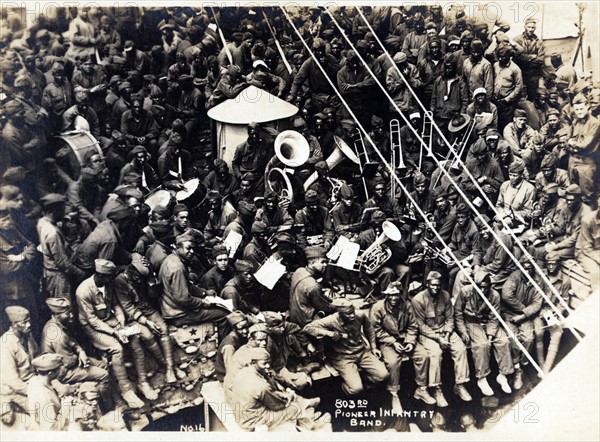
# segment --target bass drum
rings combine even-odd
[[[72,179],[77,180],[81,172],[81,167],[88,152],[94,152],[99,154],[104,157],[99,143],[90,132],[82,131],[73,131],[58,135],[55,139],[56,146],[55,148],[57,164],[61,167],[63,171],[69,175]]]
[[[176,194],[176,199],[178,203],[185,204],[190,211],[200,206],[204,201],[207,194],[207,190],[205,186],[198,178],[194,178],[184,183],[185,190],[178,191]]]

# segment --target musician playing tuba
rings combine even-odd
[[[410,280],[410,268],[404,264],[409,255],[405,244],[401,238],[395,241],[391,240],[384,241],[381,253],[386,253],[387,248],[391,253],[388,259],[383,261],[380,267],[370,274],[363,274],[368,279],[375,279],[377,282],[374,286],[374,293],[376,296],[387,289],[389,285],[392,281],[400,281],[402,285],[404,294],[407,293],[408,284]],[[369,249],[374,250],[371,246],[375,244],[377,239],[384,233],[384,224],[389,223],[384,212],[378,210],[372,213],[369,227],[360,233],[356,242],[360,245],[361,251],[359,258],[365,258],[366,253]],[[363,261],[362,267],[370,264]],[[397,229],[392,225],[392,229]]]

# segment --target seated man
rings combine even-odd
[[[59,374],[58,380],[64,384],[78,383],[88,381],[106,383],[109,377],[107,365],[99,360],[88,356],[83,348],[76,340],[71,330],[73,325],[73,313],[70,301],[65,298],[47,298],[46,303],[53,315],[43,328],[41,340],[41,349],[43,353],[56,353],[62,357],[62,369]],[[107,384],[101,387],[106,388]]]
[[[224,338],[231,329],[226,319],[227,311],[201,298],[209,294],[216,295],[215,291],[208,291],[193,285],[189,281],[189,271],[188,266],[194,256],[194,238],[186,233],[175,238],[176,248],[163,262],[158,273],[158,277],[163,287],[163,293],[159,300],[163,318],[171,325],[178,326],[189,324],[197,324],[205,322],[212,322],[216,324],[219,330],[219,339]]]
[[[376,345],[376,335],[369,319],[364,313],[355,311],[355,307],[345,298],[337,298],[331,303],[336,312],[324,318],[315,320],[304,326],[304,333],[317,338],[329,338],[325,344],[325,353],[327,358],[339,373],[343,381],[342,388],[343,392],[348,395],[355,395],[361,393],[364,388],[360,373],[361,370],[372,383],[379,383],[388,379],[389,374],[384,364],[380,359],[383,355]]]
[[[128,378],[124,358],[124,344],[131,343],[133,347],[141,345],[137,336],[127,336],[125,326],[126,320],[124,312],[114,295],[105,287],[115,278],[117,270],[115,264],[104,259],[96,259],[95,264],[95,270],[93,275],[82,282],[76,290],[76,298],[79,311],[79,321],[93,346],[102,352],[106,352],[111,360],[111,367],[123,398],[131,408],[140,408],[145,404],[135,393],[131,382]],[[148,385],[143,354],[143,349],[134,352],[134,359],[138,376],[140,391],[149,399],[157,397],[157,393]]]
[[[516,226],[528,222],[531,217],[536,194],[535,187],[524,179],[525,165],[522,160],[516,159],[510,164],[508,171],[509,179],[500,185],[499,195],[496,204],[496,208],[498,212],[505,220],[508,225]]]
[[[333,242],[333,226],[331,216],[327,208],[319,204],[319,196],[315,190],[308,190],[305,195],[304,199],[306,204],[304,208],[298,211],[295,215],[295,223],[299,225],[303,225],[303,227],[298,235],[298,245],[303,248],[309,245],[320,245],[329,250]],[[316,238],[320,236],[320,240]]]
[[[513,121],[506,125],[503,131],[503,137],[509,144],[514,157],[521,158],[523,152],[535,133],[532,127],[528,124],[526,111],[522,109],[516,109],[514,113]]]
[[[217,377],[220,382],[223,382],[229,365],[236,351],[247,342],[248,336],[249,321],[245,315],[237,310],[227,315],[227,320],[233,329],[220,343],[218,349],[215,364],[215,368]]]
[[[536,322],[537,327],[535,331],[536,341],[537,362],[546,374],[551,370],[558,352],[561,339],[563,332],[563,325],[561,319],[558,318],[556,312],[544,301],[541,309],[539,315],[543,322]],[[562,270],[561,258],[556,252],[546,253],[544,273],[565,303],[561,303],[556,295],[552,292],[548,293],[550,300],[563,315],[566,315],[568,309],[565,306],[569,301],[571,289],[571,280]],[[549,342],[546,355],[544,349],[544,336],[546,331],[549,335]],[[542,286],[542,277],[537,278],[538,285]]]
[[[414,394],[414,398],[422,400],[429,405],[435,404],[435,400],[427,393],[427,368],[429,361],[425,348],[417,342],[418,326],[410,302],[401,298],[399,289],[395,287],[390,287],[384,292],[386,298],[377,302],[371,309],[370,317],[385,364],[390,374],[387,388],[391,395],[393,408],[398,411],[402,410],[399,402],[398,393],[400,386],[400,370],[403,357],[411,357],[414,366],[417,388]]]
[[[322,278],[325,272],[327,264],[325,254],[325,250],[321,247],[308,247],[305,252],[307,260],[307,266],[299,268],[293,273],[291,281],[290,296],[289,319],[302,327],[322,315],[330,314],[334,311],[331,305],[331,301],[325,294],[321,285],[317,280]]]
[[[501,300],[501,312],[502,316],[526,351],[530,353],[532,349],[534,338],[534,331],[537,327],[541,328],[541,320],[539,314],[542,304],[542,297],[535,287],[531,284],[522,270],[516,269],[508,278],[502,287]],[[511,349],[515,371],[513,386],[514,390],[519,390],[523,386],[521,365],[527,363],[527,357],[515,342],[511,341]],[[520,262],[524,270],[535,277],[534,267],[527,255],[523,255]]]
[[[37,429],[41,431],[63,431],[67,429],[69,416],[63,410],[63,405],[58,393],[55,389],[51,382],[57,379],[60,373],[60,369],[64,363],[60,355],[53,353],[45,353],[32,360],[32,364],[36,370],[36,374],[32,377],[27,386],[28,403],[30,412],[35,415],[35,419],[39,426]]]
[[[30,311],[20,306],[8,306],[5,310],[11,325],[8,331],[0,337],[0,385],[2,389],[2,393],[0,406],[8,408],[8,402],[12,402],[21,407],[24,412],[28,409],[27,396],[27,383],[35,374],[31,362],[38,352],[38,347],[31,333]]]
[[[490,357],[492,345],[499,369],[499,373],[496,379],[503,392],[509,395],[512,391],[506,377],[514,372],[510,349],[509,339],[506,333],[500,326],[498,317],[500,308],[500,294],[492,288],[490,274],[483,270],[477,270],[473,276],[474,281],[492,306],[493,311],[484,301],[473,285],[468,285],[462,288],[455,302],[454,310],[456,328],[463,341],[467,345],[471,344],[471,349],[475,367],[478,387],[485,396],[492,396],[494,393],[487,380],[490,370]]]
[[[206,289],[213,290],[217,293],[221,292],[227,282],[235,276],[235,270],[230,264],[229,253],[226,247],[222,245],[217,245],[212,249],[212,254],[215,264],[204,274],[200,280],[200,285]]]
[[[239,370],[233,382],[233,396],[236,401],[229,404],[236,404],[236,422],[243,428],[247,430],[254,430],[259,426],[265,426],[270,429],[287,422],[292,422],[299,428],[310,431],[331,429],[331,416],[317,412],[315,408],[320,402],[319,398],[307,399],[300,396],[290,390],[286,390],[273,379],[274,374],[270,365],[270,356],[265,348],[254,348],[249,353],[249,361],[248,365]]]
[[[140,331],[140,336],[146,350],[150,352],[159,365],[164,365],[166,382],[170,384],[176,383],[178,378],[183,378],[185,373],[176,368],[173,355],[173,344],[169,335],[167,325],[162,317],[151,304],[147,294],[148,288],[146,280],[150,273],[149,267],[143,260],[142,256],[134,252],[131,264],[108,285],[108,290],[115,296],[123,310],[128,321],[138,327]],[[160,345],[155,341],[158,336]],[[141,350],[142,346],[134,350]],[[143,358],[145,354],[138,355]]]
[[[469,380],[469,370],[466,346],[454,330],[454,322],[453,307],[449,293],[441,288],[441,273],[432,270],[427,276],[427,288],[416,295],[411,301],[420,331],[419,341],[425,348],[430,359],[429,370],[429,386],[435,388],[434,397],[439,407],[447,407],[448,405],[441,388],[441,375],[442,355],[444,350],[449,350],[453,359],[455,372],[455,392],[462,400],[467,402],[473,399],[464,386]]]

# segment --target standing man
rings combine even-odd
[[[261,192],[264,187],[264,178],[263,174],[270,157],[270,151],[267,147],[266,142],[260,136],[260,127],[258,123],[252,122],[247,127],[248,139],[244,142],[236,147],[232,162],[233,171],[236,177],[240,178],[243,173],[252,172],[257,179],[254,184],[257,191]]]
[[[425,348],[430,360],[429,369],[429,387],[435,388],[434,397],[439,407],[447,407],[448,405],[441,388],[441,368],[443,351],[449,350],[453,359],[455,372],[455,385],[454,390],[461,400],[468,402],[472,399],[465,386],[469,379],[469,370],[466,346],[455,331],[453,307],[449,293],[441,288],[441,274],[436,271],[430,271],[426,277],[427,288],[416,295],[412,300],[412,304],[417,322],[419,326],[419,341]]]
[[[535,33],[537,25],[537,20],[529,16],[525,21],[525,31],[520,35],[515,37],[514,41],[522,47],[523,51],[516,54],[515,60],[520,66],[523,72],[524,83],[527,90],[527,97],[529,101],[533,102],[538,88],[543,85],[540,81],[544,75],[545,61],[545,49],[543,41]]]
[[[501,43],[496,49],[495,53],[498,61],[494,63],[494,90],[495,102],[498,108],[498,128],[501,132],[512,119],[520,97],[523,87],[523,82],[522,73],[520,67],[512,61],[513,53],[513,47],[508,43]]]
[[[361,393],[364,388],[360,374],[361,370],[372,383],[379,383],[388,379],[389,374],[384,364],[380,359],[383,355],[376,345],[376,335],[369,319],[363,312],[356,312],[354,305],[344,298],[337,298],[331,303],[336,312],[324,318],[315,320],[307,324],[303,329],[306,334],[319,338],[329,338],[325,350],[326,355],[343,380],[342,389],[346,395],[355,395]]]
[[[567,144],[567,149],[569,153],[568,171],[571,182],[579,185],[587,203],[591,203],[594,195],[598,188],[596,175],[598,161],[600,126],[596,117],[591,114],[588,100],[584,95],[580,93],[572,100],[573,112],[575,116],[572,127],[571,135]]]

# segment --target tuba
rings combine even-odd
[[[342,139],[337,136],[334,136],[336,147],[329,157],[325,160],[330,170],[336,167],[346,157],[350,159],[354,163],[358,165],[360,163],[359,159],[353,151]],[[305,191],[309,189],[311,185],[317,181],[318,177],[318,173],[316,171],[308,177],[303,186]]]
[[[396,242],[401,239],[401,232],[394,224],[389,221],[384,221],[382,225],[383,231],[371,245],[362,253],[358,259],[359,265],[359,269],[369,275],[373,274],[386,262],[391,258],[392,250],[384,244],[389,240]]]
[[[274,148],[276,156],[286,167],[282,168],[272,168],[269,172],[267,178],[267,184],[271,189],[278,193],[282,201],[286,201],[293,202],[294,194],[292,184],[288,176],[287,168],[293,168],[302,166],[308,159],[310,155],[310,150],[309,143],[303,135],[296,131],[291,130],[287,130],[280,133],[277,137],[274,143]]]

